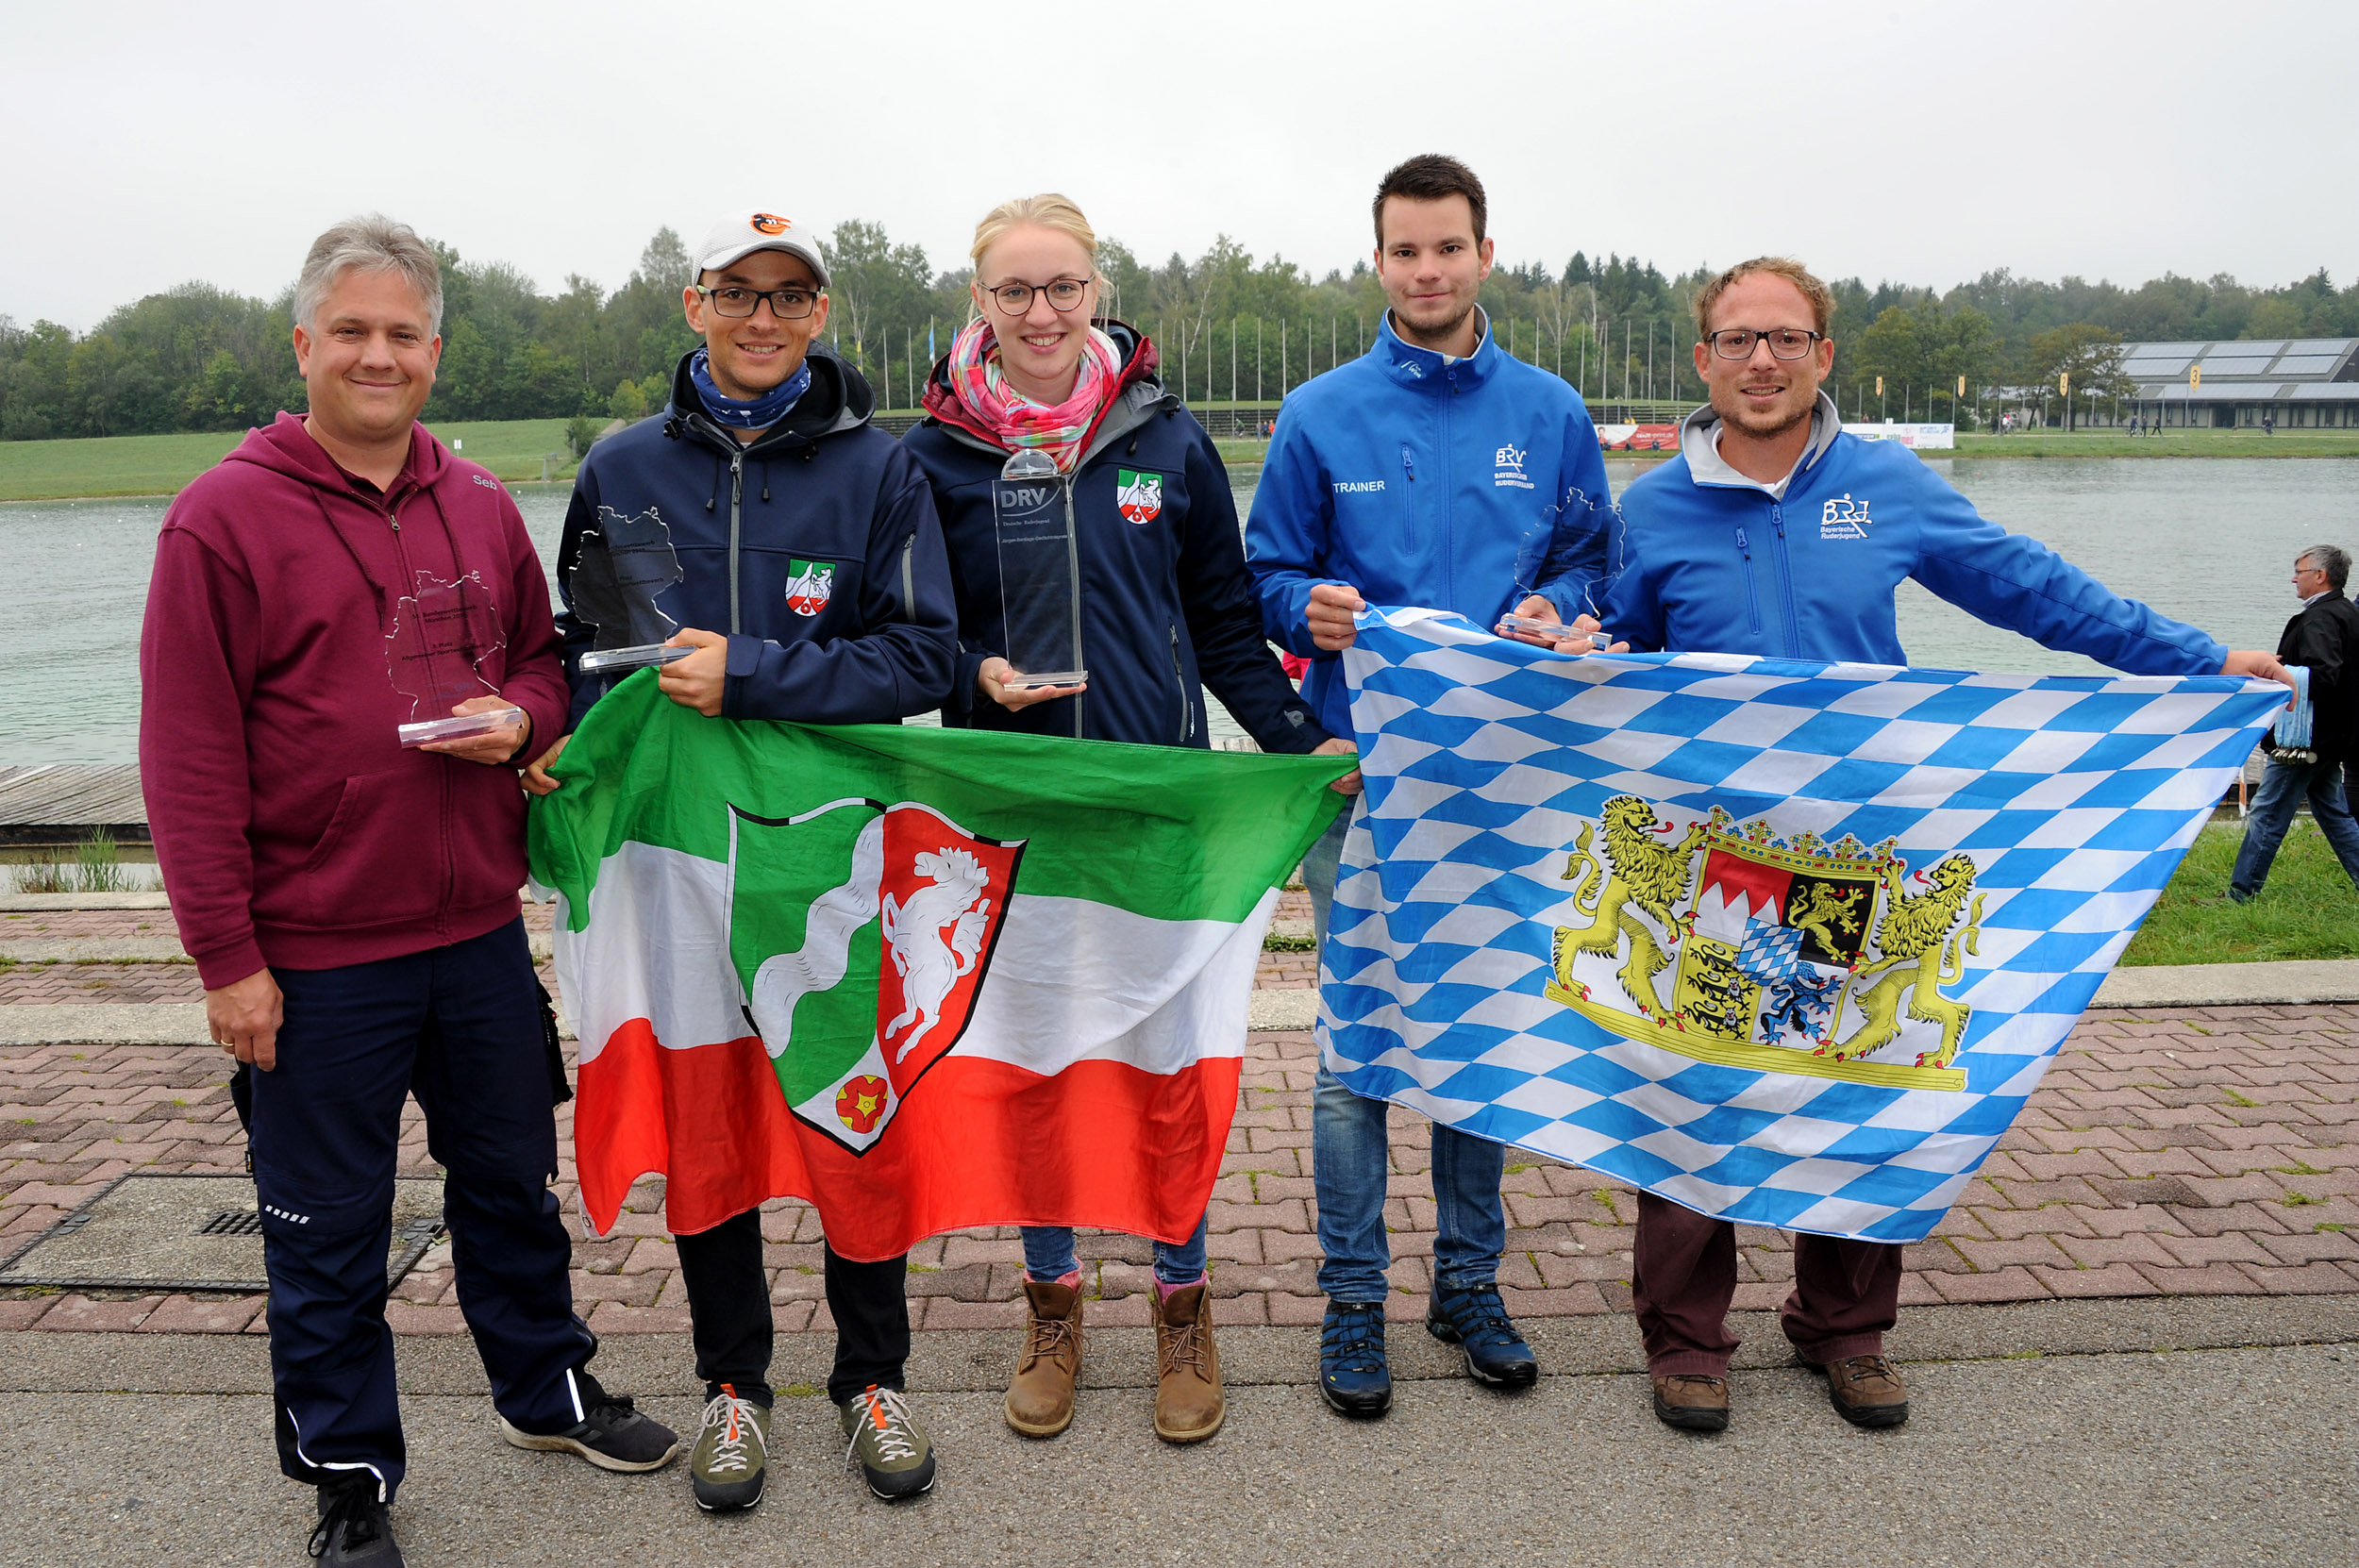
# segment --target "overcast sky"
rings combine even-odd
[[[1485,178],[1501,260],[1561,263],[1576,249],[1638,255],[1672,270],[1785,250],[1826,274],[1946,286],[1990,269],[2136,282],[2167,271],[2279,284],[2325,266],[2341,284],[2359,272],[2351,64],[2359,58],[2359,4],[1999,3],[1567,4],[1561,0],[1024,6],[529,3],[112,5],[102,10],[0,0],[0,313],[89,328],[116,305],[192,278],[267,296],[290,281],[312,235],[343,215],[381,209],[477,259],[506,259],[552,291],[572,272],[618,287],[659,225],[694,238],[726,206],[757,204],[825,229],[845,216],[878,220],[942,268],[961,262],[976,217],[1006,195],[1060,188],[1146,259],[1199,251],[1219,232],[1323,273],[1368,253],[1367,196],[1384,167],[1414,151],[1454,152]]]

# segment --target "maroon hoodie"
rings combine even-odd
[[[160,531],[142,641],[141,774],[153,836],[180,933],[208,990],[226,986],[265,966],[321,970],[399,956],[484,934],[515,918],[525,872],[525,803],[514,770],[399,747],[395,727],[414,715],[389,673],[389,642],[401,599],[422,581],[479,580],[502,650],[480,662],[481,676],[531,717],[529,753],[562,733],[568,697],[543,571],[510,495],[482,468],[458,460],[423,426],[413,427],[409,462],[387,492],[345,474],[293,416],[282,412],[176,497]]]

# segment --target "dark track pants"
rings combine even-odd
[[[768,1378],[775,1329],[767,1272],[763,1261],[759,1209],[749,1209],[708,1230],[674,1238],[691,1312],[697,1376],[706,1381],[708,1398],[728,1382],[742,1396],[768,1406],[774,1398]],[[870,1386],[902,1390],[912,1338],[906,1297],[906,1255],[872,1263],[852,1263],[827,1247],[824,1252],[824,1276],[829,1310],[837,1326],[836,1359],[828,1382],[829,1398],[839,1404]]]
[[[282,1471],[315,1485],[370,1472],[389,1499],[405,1473],[385,1281],[401,1106],[413,1092],[427,1115],[429,1154],[445,1169],[444,1215],[451,1234],[459,1298],[502,1416],[527,1431],[559,1432],[581,1419],[574,1376],[597,1345],[572,1308],[569,1239],[546,1183],[557,1168],[551,1070],[522,920],[482,937],[405,957],[331,970],[273,972],[285,998],[276,1069],[254,1074],[250,1137],[270,1287],[268,1312]]]
[[[1651,1376],[1691,1374],[1724,1376],[1739,1341],[1725,1321],[1737,1281],[1734,1226],[1647,1193],[1640,1193],[1633,1257],[1633,1303]],[[1882,1354],[1883,1334],[1896,1321],[1902,1256],[1900,1245],[1795,1233],[1795,1286],[1780,1313],[1785,1336],[1808,1360],[1820,1364],[1857,1356]]]

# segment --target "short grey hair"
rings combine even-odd
[[[429,315],[429,336],[438,336],[443,305],[439,258],[412,228],[373,212],[341,222],[319,236],[311,245],[294,290],[294,322],[316,331],[316,314],[322,303],[345,272],[356,269],[397,273],[411,286]]]
[[[2338,592],[2346,590],[2351,559],[2350,553],[2333,544],[2319,544],[2307,548],[2297,559],[2297,566],[2305,560],[2315,569],[2324,572],[2333,590]]]

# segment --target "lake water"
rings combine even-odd
[[[2359,550],[2359,459],[2155,459],[2061,460],[1950,459],[1933,463],[1993,521],[2044,541],[2122,592],[2205,628],[2230,645],[2272,648],[2295,608],[2287,578],[2294,556],[2321,541]],[[136,759],[138,637],[154,542],[166,502],[148,500],[0,504],[0,558],[14,563],[0,577],[0,661],[10,689],[0,708],[0,764]],[[2078,656],[2057,654],[1972,619],[1909,582],[1900,592],[1901,640],[1919,666],[2090,675],[2100,668]],[[553,560],[568,492],[563,486],[521,486],[516,498],[544,561]],[[1258,469],[1240,468],[1233,475],[1240,515],[1247,511]],[[1616,494],[1639,470],[1619,462],[1611,466]],[[1213,703],[1215,733],[1240,733]]]

